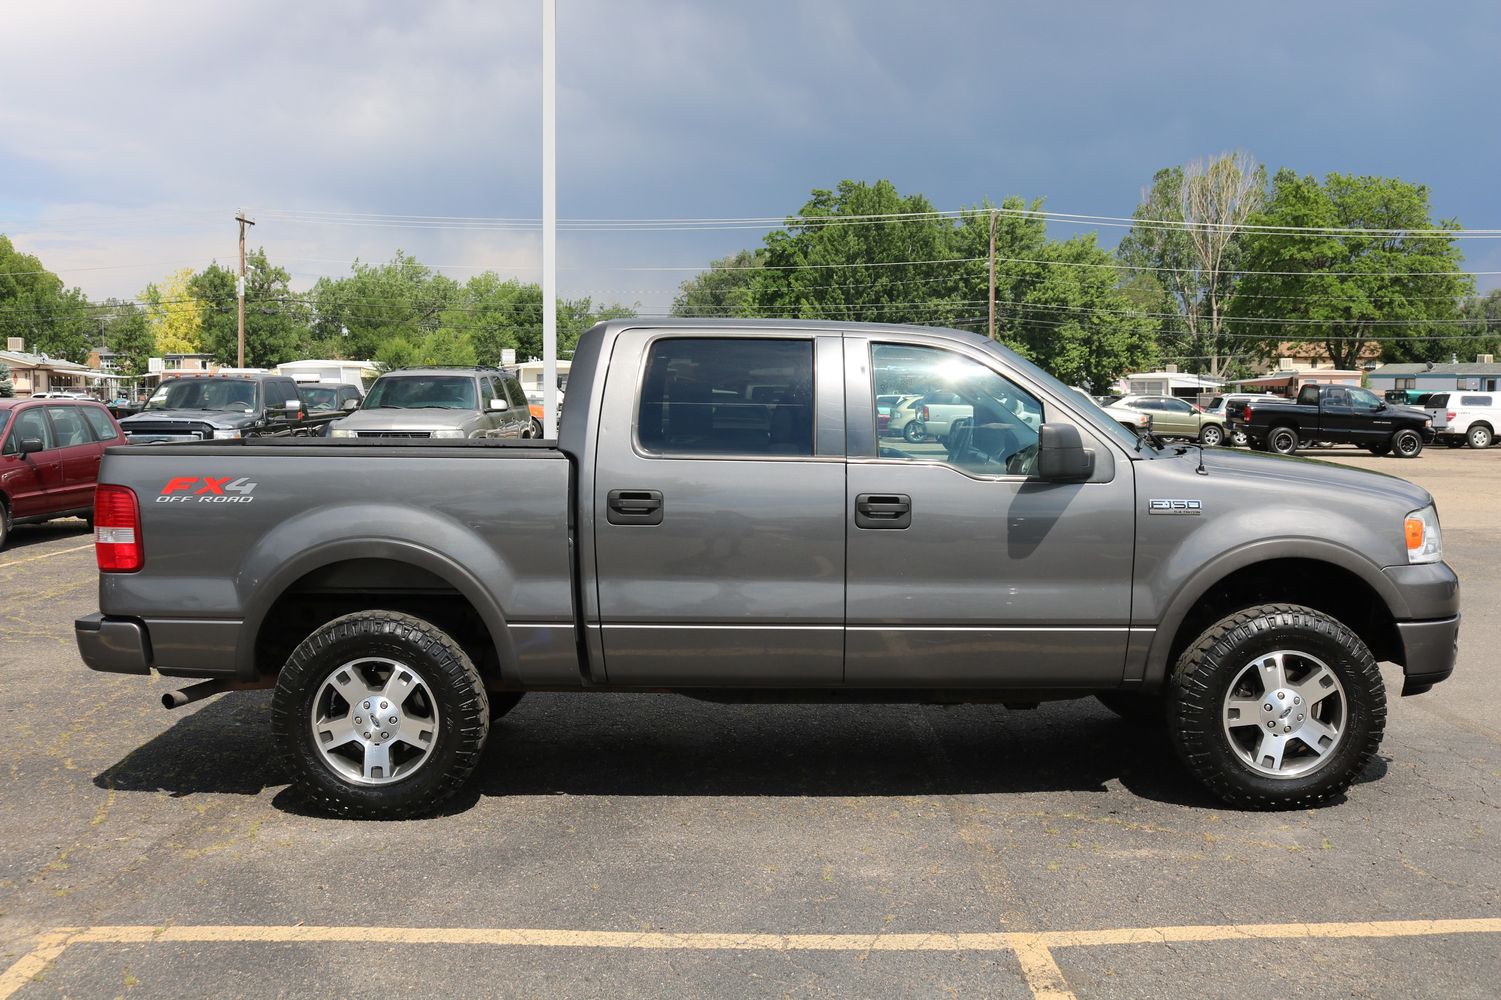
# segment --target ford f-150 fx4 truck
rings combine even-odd
[[[1245,435],[1253,449],[1291,455],[1305,442],[1359,445],[1377,456],[1391,454],[1401,458],[1417,458],[1425,445],[1435,440],[1431,417],[1421,410],[1387,403],[1368,389],[1339,385],[1304,385],[1295,401],[1248,401],[1239,412],[1231,412],[1231,430]]]
[[[579,340],[558,441],[236,441],[110,450],[103,463],[96,509],[101,611],[75,624],[82,657],[95,670],[209,679],[163,698],[169,706],[228,689],[273,688],[272,726],[300,784],[325,809],[352,816],[405,816],[432,810],[470,776],[496,718],[527,691],[671,691],[719,701],[1036,702],[1094,694],[1137,726],[1166,726],[1186,767],[1227,803],[1260,808],[1314,805],[1345,790],[1379,746],[1387,707],[1378,660],[1402,665],[1405,694],[1423,691],[1453,671],[1459,618],[1458,579],[1445,563],[1433,497],[1401,479],[1296,459],[1154,443],[1127,431],[1092,403],[1014,353],[973,334],[911,327],[803,322],[610,320]],[[878,437],[877,397],[953,393],[966,403],[942,442]]]

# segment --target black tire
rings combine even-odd
[[[529,427],[530,437],[533,439],[541,439],[544,435],[544,428],[540,421],[533,418],[530,422]]]
[[[1250,440],[1247,434],[1242,430],[1232,431],[1229,437],[1232,446],[1241,447],[1245,447],[1250,444]]]
[[[1475,424],[1469,428],[1466,439],[1470,447],[1479,450],[1489,448],[1493,442],[1494,436],[1491,428],[1485,424]]]
[[[1128,722],[1161,726],[1166,723],[1166,700],[1159,694],[1147,694],[1129,691],[1096,692],[1096,698],[1108,709]]]
[[[315,805],[330,813],[353,818],[398,819],[429,814],[449,798],[467,781],[479,760],[489,732],[490,713],[485,688],[471,660],[449,636],[428,622],[397,612],[373,610],[343,616],[320,627],[294,650],[278,677],[272,704],[274,736],[301,789]],[[377,784],[362,784],[337,772],[314,742],[313,713],[324,684],[346,664],[369,657],[390,658],[412,673],[430,691],[437,724],[424,760],[408,775]],[[350,714],[359,709],[350,701]]]
[[[1284,455],[1292,455],[1297,452],[1299,445],[1298,433],[1294,429],[1287,427],[1279,427],[1271,430],[1266,439],[1267,446],[1270,451]]]
[[[525,692],[509,691],[492,691],[488,693],[489,707],[489,716],[492,724],[509,713],[523,698]]]
[[[903,427],[903,436],[906,441],[910,443],[921,443],[926,440],[927,436],[925,426],[921,421],[915,420],[911,420]]]
[[[1374,456],[1383,457],[1389,454],[1391,450],[1390,445],[1386,444],[1367,445],[1367,450]]]
[[[1342,793],[1359,776],[1381,744],[1386,714],[1385,691],[1377,664],[1365,644],[1343,624],[1313,609],[1295,605],[1261,605],[1226,617],[1204,632],[1182,655],[1174,670],[1168,694],[1169,732],[1179,756],[1191,773],[1219,798],[1230,805],[1251,809],[1292,809],[1316,806]],[[1344,717],[1335,742],[1324,759],[1302,744],[1288,742],[1300,755],[1294,762],[1315,762],[1309,771],[1289,776],[1273,776],[1257,770],[1231,736],[1225,720],[1232,685],[1249,670],[1259,670],[1258,660],[1280,650],[1317,658],[1337,680]],[[1286,702],[1274,702],[1269,692],[1247,696],[1282,709]],[[1234,730],[1245,735],[1261,732],[1257,721],[1254,728]],[[1260,752],[1260,742],[1250,756]]]
[[[1417,431],[1410,429],[1402,429],[1393,434],[1391,441],[1391,448],[1392,454],[1399,458],[1416,458],[1421,454],[1424,445],[1422,437]]]
[[[12,525],[10,510],[8,504],[4,499],[0,499],[0,549],[3,549],[7,543]]]
[[[1199,436],[1199,442],[1206,447],[1216,447],[1221,445],[1225,439],[1224,429],[1220,425],[1210,423],[1202,426]]]

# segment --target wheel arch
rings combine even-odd
[[[1295,542],[1254,543],[1231,551],[1205,565],[1174,595],[1161,617],[1148,653],[1143,687],[1160,688],[1178,657],[1203,631],[1219,619],[1242,609],[1264,603],[1300,604],[1322,612],[1345,624],[1368,645],[1378,661],[1400,661],[1405,652],[1394,622],[1407,616],[1406,604],[1395,584],[1363,556],[1332,543],[1302,539]]]

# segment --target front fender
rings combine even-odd
[[[441,578],[467,599],[479,613],[494,642],[503,665],[517,662],[502,608],[517,586],[515,574],[490,544],[463,523],[433,510],[392,503],[365,503],[317,508],[290,518],[262,536],[244,558],[234,581],[245,616],[236,651],[236,674],[245,679],[256,675],[255,651],[261,627],[269,611],[294,583],[313,571],[343,561],[357,559],[385,559],[414,566]],[[389,526],[401,524],[402,537],[391,537]]]

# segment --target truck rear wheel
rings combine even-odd
[[[1280,427],[1272,430],[1267,437],[1267,443],[1270,450],[1279,454],[1288,455],[1295,454],[1299,446],[1298,434],[1294,429],[1286,427]]]
[[[1493,434],[1491,428],[1484,424],[1475,424],[1470,427],[1467,436],[1470,447],[1477,449],[1485,449],[1491,446],[1493,439]]]
[[[1344,791],[1358,777],[1380,745],[1386,715],[1385,692],[1377,665],[1365,644],[1341,622],[1307,607],[1279,604],[1254,607],[1226,617],[1204,632],[1177,662],[1169,692],[1168,725],[1177,752],[1190,771],[1220,799],[1234,806],[1256,809],[1304,808],[1322,803]]]
[[[294,650],[278,678],[271,709],[276,740],[303,790],[313,802],[330,813],[357,818],[390,819],[418,816],[431,812],[461,788],[476,766],[488,735],[490,714],[485,688],[471,660],[447,634],[421,619],[390,611],[367,611],[343,616],[322,626]]]
[[[1415,458],[1423,451],[1423,440],[1416,430],[1406,429],[1397,431],[1393,436],[1391,443],[1393,455],[1400,458]]]

